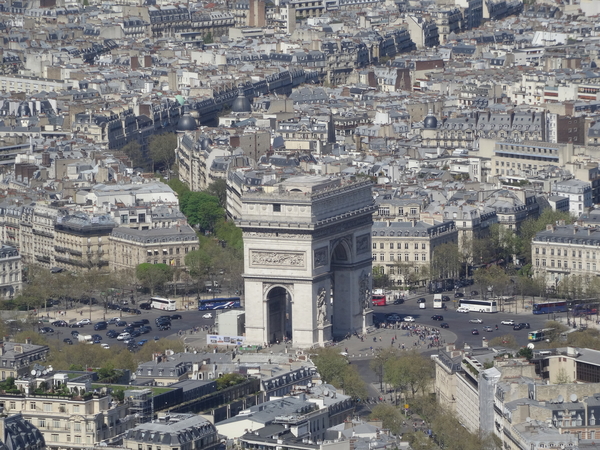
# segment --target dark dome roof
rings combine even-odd
[[[438,123],[436,118],[430,111],[429,113],[424,120],[423,125],[424,123],[424,128],[430,129],[434,129],[437,128],[437,123]]]
[[[245,96],[241,90],[238,96],[234,101],[232,105],[232,112],[251,112],[251,105],[249,101]]]
[[[28,102],[23,102],[19,105],[18,109],[17,114],[19,117],[29,116],[31,115],[31,111],[29,105],[26,103]]]
[[[193,131],[197,129],[197,123],[195,119],[187,113],[186,113],[182,116],[181,116],[177,124],[176,130],[179,131]]]
[[[201,149],[203,150],[207,150],[210,146],[213,143],[211,139],[207,137],[204,137],[200,142]]]

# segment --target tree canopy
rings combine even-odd
[[[180,209],[187,218],[189,225],[196,226],[202,231],[207,231],[212,232],[216,224],[219,220],[224,218],[224,211],[219,204],[219,200],[206,192],[198,192],[186,191],[180,198]]]
[[[177,147],[177,138],[175,133],[165,133],[163,134],[155,135],[150,138],[149,145],[149,154],[155,169],[157,168],[169,170],[171,166],[175,161],[175,150]]]
[[[161,263],[156,264],[146,263],[142,263],[137,266],[136,271],[136,276],[142,285],[146,288],[150,290],[153,295],[156,290],[163,288],[165,284],[173,279],[173,268],[167,264]]]
[[[333,385],[334,387],[343,389],[345,394],[357,399],[366,398],[367,392],[364,380],[360,376],[354,366],[350,365],[344,356],[339,353],[339,349],[332,347],[317,349],[315,353],[311,355],[312,359],[323,382]]]

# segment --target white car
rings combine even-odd
[[[202,318],[206,319],[210,319],[213,318],[213,314],[211,313],[207,313],[203,315]]]
[[[110,346],[107,344],[106,343],[102,343],[101,346],[104,349],[110,349]]]
[[[90,319],[83,319],[77,322],[77,323],[81,325],[88,325],[92,323]]]
[[[504,325],[509,325],[513,326],[515,324],[514,320],[510,319],[511,320],[505,320],[501,321],[501,324]]]
[[[470,310],[468,308],[464,307],[459,307],[456,311],[456,312],[463,313],[469,313]]]
[[[479,324],[483,323],[483,320],[479,318],[473,318],[475,319],[471,319],[470,318],[469,323],[477,323]]]
[[[407,316],[403,318],[404,322],[415,322],[415,321],[414,317],[410,316]]]
[[[119,334],[117,338],[117,340],[121,341],[126,340],[131,338],[131,336],[128,332],[124,332],[120,334]]]

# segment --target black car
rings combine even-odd
[[[472,296],[475,296],[479,294],[478,291],[474,290],[472,290],[471,293]]]
[[[134,331],[135,329],[136,328],[132,326],[128,326],[124,328],[123,331],[124,332],[130,333]]]
[[[128,307],[125,306],[120,309],[124,312],[131,312],[131,309]]]
[[[477,329],[473,329],[472,331],[472,335],[479,335],[479,331]]]
[[[76,338],[78,337],[80,333],[77,331],[72,331],[71,334],[72,337]]]
[[[171,319],[173,320],[182,319],[182,316],[178,314],[173,314],[175,315],[171,315]]]
[[[54,332],[54,329],[50,327],[42,327],[39,331],[41,334],[52,333]]]
[[[126,327],[127,325],[126,321],[120,320],[115,323],[115,326],[120,327]]]
[[[158,329],[162,331],[169,330],[170,330],[171,327],[170,324],[163,324],[165,325],[160,325],[159,324]]]
[[[442,297],[442,301],[445,302],[450,301],[450,297],[445,295],[443,296]]]
[[[445,322],[442,322],[439,326],[442,328],[449,328],[449,324]]]
[[[99,330],[103,330],[107,329],[108,323],[104,321],[103,321],[96,323],[94,326],[94,330],[98,331]]]
[[[394,323],[402,321],[402,319],[400,315],[395,313],[391,313],[386,316],[386,321],[390,323]]]
[[[513,326],[513,330],[517,331],[525,328],[525,325],[522,323],[518,323]]]
[[[106,334],[107,337],[111,338],[115,338],[120,334],[117,331],[113,330],[109,330]]]
[[[63,338],[63,342],[69,345],[73,345],[73,341],[69,338],[65,338],[64,340]]]
[[[416,301],[420,304],[421,303],[425,303],[426,301],[426,299],[424,298],[420,298]]]
[[[463,295],[465,294],[461,293],[458,292],[454,294],[454,298],[462,298],[465,296]]]
[[[521,323],[518,325],[523,325],[523,328],[526,329],[530,329],[530,324],[528,323]]]
[[[84,327],[84,325],[76,322],[76,323],[71,324],[70,327],[73,328],[80,328]]]
[[[141,303],[139,306],[140,309],[146,310],[150,310],[151,308],[151,303]]]
[[[132,338],[135,338],[141,336],[141,333],[137,330],[135,330],[130,333],[130,334]]]
[[[139,329],[138,331],[142,334],[146,334],[150,332],[151,330],[149,326],[144,326],[140,328]]]
[[[51,324],[56,327],[67,327],[68,325],[68,323],[66,321],[62,320],[58,320],[51,323]]]
[[[435,321],[443,321],[444,319],[442,315],[437,314],[430,317]]]
[[[398,298],[394,300],[393,304],[395,305],[399,305],[404,303],[404,299],[402,298]]]
[[[140,319],[139,322],[142,322],[144,324],[148,324],[150,323],[148,319]]]
[[[101,341],[102,339],[102,337],[101,336],[97,334],[93,334],[92,336],[92,340],[95,341]]]
[[[133,308],[129,311],[132,313],[137,315],[141,315],[142,313],[142,311],[138,309]]]

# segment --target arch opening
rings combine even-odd
[[[288,340],[293,340],[292,327],[292,318],[291,297],[286,288],[277,286],[270,290],[267,295],[267,313],[268,317],[267,326],[267,336],[269,343],[274,344],[284,341],[284,337]]]

